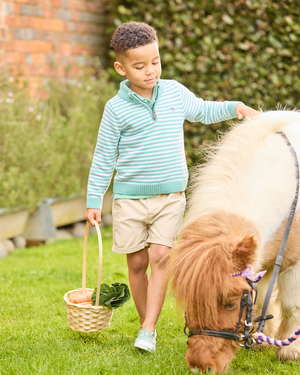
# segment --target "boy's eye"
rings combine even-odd
[[[143,69],[143,67],[136,67],[137,70],[139,70]],[[156,65],[160,63],[158,62],[156,62],[151,64]]]

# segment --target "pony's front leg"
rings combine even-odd
[[[288,268],[278,275],[278,293],[277,297],[281,307],[281,322],[278,334],[279,339],[285,339],[291,336],[296,331],[298,326],[300,326],[300,263],[297,264]],[[300,359],[300,338],[291,344],[280,348],[277,353],[278,358],[282,360],[295,360]]]

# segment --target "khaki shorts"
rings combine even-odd
[[[139,199],[119,199],[113,200],[112,217],[113,215],[113,247],[111,251],[122,254],[127,254],[136,252],[150,246],[153,243],[172,247],[175,245],[177,237],[181,227],[184,212],[186,204],[185,193],[180,191],[179,193],[163,194],[151,198]]]

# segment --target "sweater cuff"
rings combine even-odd
[[[235,111],[235,107],[239,104],[244,104],[243,102],[237,101],[230,101],[232,102],[228,102],[228,106],[227,108],[229,113],[232,118],[236,118],[237,116]]]
[[[103,201],[102,198],[99,198],[87,197],[87,208],[100,209],[102,209],[102,205]]]

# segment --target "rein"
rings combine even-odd
[[[294,198],[291,206],[287,223],[285,231],[283,237],[278,255],[276,259],[274,268],[270,283],[267,291],[262,310],[261,316],[256,319],[259,321],[257,332],[259,333],[263,331],[267,317],[266,314],[267,310],[271,297],[280,268],[282,262],[285,249],[292,223],[296,209],[298,199],[299,191],[299,167],[296,153],[293,147],[286,136],[283,132],[277,132],[282,136],[289,148],[292,155],[294,159],[296,174],[296,190]]]
[[[256,302],[257,294],[257,289],[255,284],[246,276],[244,276],[246,280],[251,287],[251,294],[249,290],[245,290],[241,299],[240,306],[239,320],[236,325],[236,331],[232,331],[222,330],[218,331],[207,329],[202,329],[195,327],[190,329],[187,334],[188,323],[186,314],[184,332],[189,338],[194,335],[204,335],[229,339],[237,341],[239,345],[248,348],[252,347],[256,341],[259,345],[263,342],[268,342],[274,345],[281,346],[288,345],[300,336],[300,326],[292,337],[285,340],[275,340],[267,337],[262,333],[265,325],[266,320],[273,318],[273,315],[266,315],[267,310],[283,258],[284,253],[289,234],[296,209],[299,193],[299,166],[297,156],[295,150],[286,136],[283,132],[278,132],[284,139],[294,159],[296,179],[296,191],[290,210],[285,230],[277,258],[276,259],[274,268],[270,283],[267,291],[262,310],[261,316],[255,319],[255,322],[259,322],[257,332],[254,332],[254,327],[250,332],[250,328],[252,325],[252,309]],[[238,332],[241,326],[241,321],[244,309],[246,309],[246,316],[243,334]],[[255,298],[253,303],[253,289],[255,292]],[[233,275],[238,276],[239,274]]]

